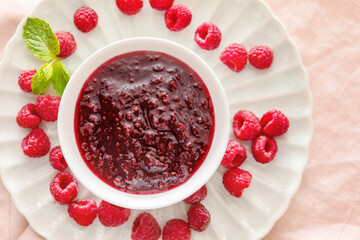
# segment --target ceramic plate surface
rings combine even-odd
[[[251,155],[250,142],[242,142],[247,149],[248,157],[242,167],[253,175],[253,180],[250,186],[239,199],[230,196],[223,187],[221,178],[226,169],[220,167],[208,183],[208,196],[202,203],[211,211],[211,223],[207,231],[199,233],[192,230],[192,239],[201,240],[217,239],[224,240],[238,240],[259,239],[269,232],[275,222],[283,215],[300,184],[303,171],[307,162],[313,129],[312,114],[312,100],[309,90],[307,75],[303,66],[298,52],[283,26],[261,0],[175,0],[189,7],[193,14],[191,25],[181,32],[171,32],[164,26],[163,13],[152,9],[146,0],[140,13],[131,17],[123,15],[115,5],[115,0],[43,0],[30,15],[49,22],[54,31],[70,31],[75,37],[78,47],[74,55],[63,61],[72,73],[89,56],[98,49],[114,41],[130,37],[147,36],[163,38],[177,42],[192,50],[200,56],[212,67],[224,86],[229,101],[231,117],[240,109],[250,110],[260,117],[267,111],[275,108],[281,110],[290,118],[290,130],[284,135],[276,138],[279,149],[277,156],[271,163],[263,165],[255,161]],[[130,239],[131,226],[139,211],[133,211],[128,222],[118,228],[107,228],[101,225],[98,219],[89,227],[80,227],[68,216],[66,207],[55,203],[49,191],[49,183],[56,173],[48,163],[48,155],[42,158],[31,159],[24,156],[21,149],[21,141],[30,131],[18,127],[15,120],[16,115],[22,106],[30,102],[35,103],[36,98],[31,94],[22,92],[17,84],[17,77],[23,69],[38,69],[43,63],[34,58],[26,47],[22,38],[23,21],[7,47],[0,68],[0,167],[3,183],[11,194],[16,206],[38,233],[48,239],[107,239]],[[232,72],[219,61],[220,52],[229,44],[235,42],[243,43],[247,49],[257,45],[267,45],[274,50],[274,62],[269,70],[257,70],[249,64],[239,73]],[[212,22],[218,25],[222,32],[223,37],[220,47],[213,51],[206,51],[199,48],[193,39],[195,28],[204,22]],[[76,9],[85,5],[95,9],[99,16],[99,24],[91,33],[80,33],[73,24],[72,16]],[[172,218],[181,218],[186,220],[187,205],[181,202],[172,206],[150,211],[156,218],[162,227]],[[53,147],[59,144],[56,123],[42,123],[41,127],[48,133]],[[93,198],[99,203],[100,199],[96,198],[80,184],[78,198]],[[230,138],[235,138],[231,132]]]

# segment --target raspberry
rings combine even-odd
[[[162,11],[167,9],[171,7],[174,1],[175,0],[149,0],[151,7],[157,10]]]
[[[45,156],[50,150],[50,141],[47,135],[42,129],[38,128],[34,128],[23,140],[21,146],[24,153],[26,155],[32,158]]]
[[[99,204],[98,215],[99,219],[102,224],[107,227],[116,227],[126,222],[131,214],[131,210],[129,209],[116,206],[105,201],[101,201],[100,206]]]
[[[176,4],[171,7],[165,12],[165,22],[168,29],[172,31],[180,31],[187,27],[190,23],[192,19],[192,14],[190,10],[186,7],[180,4]]]
[[[211,218],[210,214],[206,208],[205,207],[205,206],[200,203],[193,203],[187,213],[188,221],[189,226],[196,231],[201,232],[205,230],[208,226],[210,224]]]
[[[259,136],[261,132],[261,128],[260,121],[252,112],[244,110],[241,110],[234,115],[233,122],[233,132],[236,138],[240,139],[241,140],[252,140]]]
[[[262,133],[270,137],[274,137],[279,136],[287,132],[287,131],[289,127],[289,122],[288,118],[280,111],[274,109],[269,111],[263,115],[260,121],[260,123],[262,127]]]
[[[262,164],[268,163],[273,160],[276,154],[278,149],[276,141],[272,138],[264,135],[261,135],[253,141],[251,150],[252,150],[253,157],[254,157],[257,162],[264,163]]]
[[[206,185],[205,185],[200,188],[200,189],[190,196],[188,198],[184,199],[184,202],[188,204],[194,204],[192,203],[200,202],[206,198],[207,194],[207,190]]]
[[[57,120],[58,115],[58,111],[61,98],[57,96],[43,95],[42,95],[37,98],[35,106],[38,114],[44,121],[53,122]]]
[[[120,11],[126,15],[134,15],[138,13],[140,11],[143,6],[143,0],[116,0],[117,7],[118,7]]]
[[[63,205],[71,203],[77,195],[78,193],[78,184],[76,180],[71,174],[72,173],[64,171],[57,174],[52,180],[50,184],[50,192],[54,198],[59,204]]]
[[[52,167],[57,170],[61,171],[65,170],[68,166],[66,161],[64,157],[60,146],[55,146],[50,152],[49,157],[49,161]]]
[[[246,149],[239,142],[232,140],[231,139],[228,143],[226,151],[222,160],[221,165],[227,168],[228,169],[236,168],[238,167],[246,160],[247,156]]]
[[[35,68],[34,70],[23,70],[19,76],[18,77],[18,84],[23,91],[26,92],[32,92],[31,83],[32,83],[32,79],[36,72]]]
[[[167,222],[163,229],[163,234],[162,239],[165,240],[190,240],[191,238],[191,232],[189,226],[184,220],[180,219],[172,219]]]
[[[35,105],[30,103],[22,107],[18,113],[16,117],[16,121],[19,126],[23,128],[35,128],[39,126],[41,122],[41,119],[37,114],[35,107]]]
[[[60,46],[60,53],[56,56],[61,57],[68,57],[74,53],[77,47],[74,37],[70,32],[60,31],[58,32],[56,32],[55,35],[57,38],[59,42]]]
[[[88,7],[80,7],[74,14],[74,23],[77,28],[82,32],[86,33],[92,30],[97,26],[98,20],[98,16],[96,12],[92,9]]]
[[[252,179],[252,175],[247,171],[237,168],[233,168],[235,169],[228,170],[223,176],[223,184],[226,190],[232,195],[238,198],[241,197],[244,189],[249,187],[250,184]]]
[[[269,47],[265,46],[254,46],[249,52],[249,56],[248,54],[249,61],[255,68],[260,69],[266,69],[270,67],[272,63],[273,59],[273,55],[272,51]]]
[[[247,52],[245,48],[242,44],[232,43],[234,44],[231,44],[223,50],[220,56],[220,60],[232,70],[236,72],[240,72],[245,66],[247,62]]]
[[[88,226],[92,224],[95,219],[97,215],[98,211],[97,205],[95,201],[90,199],[86,199],[84,200],[79,200],[71,202],[68,206],[68,210],[69,216],[75,220],[79,225],[84,226]]]
[[[212,23],[202,23],[197,29],[195,33],[195,41],[202,49],[209,50],[213,50],[217,48],[220,44],[222,37],[220,29],[214,24]]]
[[[131,238],[133,240],[156,240],[160,238],[161,234],[161,229],[158,223],[154,217],[149,213],[145,212],[143,212],[136,218],[133,224]]]

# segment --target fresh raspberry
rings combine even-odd
[[[269,111],[263,115],[260,121],[260,123],[262,127],[262,133],[270,137],[274,137],[279,136],[287,132],[287,131],[289,127],[289,122],[288,118],[280,111],[274,109]]]
[[[78,193],[78,183],[74,177],[72,176],[70,172],[65,171],[57,174],[52,180],[50,184],[50,192],[54,198],[59,204],[64,205],[71,203],[77,195]]]
[[[57,38],[59,42],[60,46],[60,53],[56,56],[61,57],[68,57],[74,53],[77,47],[74,37],[70,32],[60,31],[58,32],[56,32],[55,35]]]
[[[222,37],[220,29],[214,24],[212,23],[202,23],[197,29],[195,33],[195,41],[202,49],[209,50],[213,50],[217,48],[220,44]]]
[[[38,128],[34,128],[23,140],[21,146],[24,153],[26,155],[33,158],[45,156],[50,150],[50,141],[47,135],[42,129]]]
[[[32,92],[31,83],[32,83],[32,79],[36,72],[35,68],[34,70],[23,70],[19,76],[18,77],[18,84],[23,91],[26,92]]]
[[[232,70],[236,72],[240,72],[245,66],[247,62],[247,52],[245,48],[242,44],[234,43],[228,46],[224,49],[220,55],[220,60]]]
[[[35,106],[38,114],[44,121],[53,122],[57,120],[58,116],[59,105],[60,103],[61,98],[57,96],[43,95],[42,95],[37,98]]]
[[[235,169],[228,170],[223,176],[223,184],[226,190],[232,195],[238,198],[241,197],[244,189],[249,187],[250,184],[252,179],[252,175],[247,171],[237,168],[233,168]]]
[[[99,204],[98,215],[99,219],[102,224],[107,227],[116,227],[125,223],[128,219],[131,213],[131,210],[129,209],[117,206],[114,205],[105,201],[101,201],[100,206]]]
[[[272,63],[273,59],[273,55],[272,51],[269,47],[265,46],[254,46],[249,52],[249,56],[248,54],[249,61],[255,68],[260,69],[266,69],[270,67]]]
[[[190,10],[186,7],[180,4],[176,4],[166,10],[165,15],[165,22],[168,29],[172,31],[180,31],[187,27],[190,23],[192,19],[192,14]]]
[[[209,224],[210,224],[211,218],[210,214],[206,208],[205,207],[205,206],[200,203],[193,203],[187,213],[189,227],[194,230],[200,232],[205,231]]]
[[[160,238],[161,234],[161,229],[158,223],[154,217],[149,213],[145,212],[143,212],[136,218],[133,224],[131,238],[133,240],[156,240]]]
[[[164,240],[190,240],[191,238],[191,232],[189,226],[184,220],[180,219],[172,219],[167,222],[163,229],[163,233],[162,238]]]
[[[276,154],[278,149],[276,141],[272,138],[264,135],[261,135],[253,141],[251,150],[254,158],[257,162],[264,163],[262,164],[268,163],[273,160]]]
[[[77,28],[82,32],[86,33],[92,30],[97,26],[98,20],[98,16],[96,12],[92,9],[88,7],[80,7],[74,14],[74,23]]]
[[[49,161],[52,167],[57,170],[60,171],[61,171],[65,170],[68,166],[66,161],[64,157],[60,146],[55,146],[50,152],[49,157]]]
[[[161,11],[166,10],[171,7],[174,1],[175,0],[149,0],[151,7],[157,10]]]
[[[233,132],[236,138],[240,139],[241,140],[252,140],[259,136],[261,132],[261,128],[260,121],[252,112],[244,110],[241,110],[234,115],[233,122]]]
[[[246,160],[247,156],[246,150],[241,143],[238,142],[234,140],[230,140],[228,143],[226,151],[222,160],[221,165],[227,168],[228,169],[236,168],[238,167]]]
[[[98,211],[97,205],[95,201],[90,199],[86,199],[84,200],[78,200],[71,202],[68,206],[68,210],[69,216],[75,220],[79,225],[84,226],[88,226],[92,224],[95,219],[97,215]]]
[[[190,196],[188,198],[184,199],[184,202],[188,204],[194,204],[192,203],[200,202],[206,198],[207,194],[207,190],[206,185],[205,185],[200,188],[200,189]]]
[[[35,128],[39,126],[41,122],[41,119],[37,114],[35,107],[35,105],[30,103],[22,107],[18,113],[16,117],[16,121],[19,126],[23,128]]]
[[[134,15],[136,14],[142,9],[143,5],[143,0],[116,0],[117,7],[118,7],[120,11],[126,15]]]

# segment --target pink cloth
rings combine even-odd
[[[314,99],[314,115],[315,129],[309,161],[299,190],[294,197],[285,215],[277,222],[272,230],[264,239],[269,240],[356,240],[360,239],[360,173],[360,71],[358,67],[360,60],[360,2],[356,0],[337,1],[333,0],[267,0],[275,14],[283,21],[299,48],[310,79],[310,86]],[[43,239],[33,231],[24,218],[17,212],[8,193],[0,182],[0,239],[38,240]],[[20,20],[30,11],[38,0],[0,0],[0,59],[6,43],[14,32],[15,28]]]

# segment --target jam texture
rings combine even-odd
[[[199,167],[203,162],[210,148],[214,131],[214,114],[213,105],[208,90],[198,74],[182,61],[163,53],[148,51],[138,51],[120,55],[107,61],[94,71],[85,83],[78,98],[75,116],[75,130],[78,146],[84,160],[88,166],[98,177],[111,186],[126,192],[145,194],[162,192],[184,183]]]

